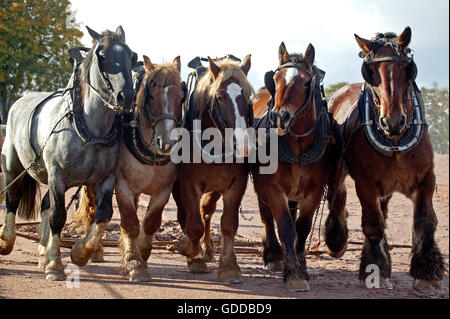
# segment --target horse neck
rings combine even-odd
[[[87,84],[85,84],[83,113],[85,118],[86,123],[89,129],[95,136],[100,137],[105,136],[111,131],[115,118],[115,112],[104,103]],[[90,72],[89,79],[91,86],[99,92],[103,91],[102,86],[104,85],[93,79],[100,77],[100,75],[95,76],[93,72]]]
[[[296,134],[302,134],[306,132],[315,124],[318,114],[316,114],[316,107],[314,97],[309,102],[305,110],[300,113],[292,122],[291,131]],[[310,147],[314,141],[316,133],[316,128],[308,136],[302,137],[297,138],[289,134],[290,133],[286,134],[286,141],[289,147],[294,154],[298,156],[299,155]]]
[[[153,128],[151,124],[144,114],[144,108],[149,106],[144,103],[144,104],[137,108],[137,116],[139,124],[139,129],[142,136],[147,143],[148,145],[152,145],[151,140],[152,142],[153,132]]]

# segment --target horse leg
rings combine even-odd
[[[224,193],[223,202],[224,200],[224,208],[221,220],[221,245],[222,247],[218,270],[218,277],[219,281],[233,283],[241,283],[241,271],[238,265],[234,249],[234,238],[238,229],[239,219],[239,207],[246,188],[247,181],[245,177],[241,182],[236,182],[233,187]]]
[[[139,247],[138,239],[140,234],[139,227],[139,220],[137,216],[137,202],[138,197],[132,192],[125,179],[117,176],[117,181],[115,186],[116,196],[121,218],[120,227],[121,225],[120,249],[121,253],[121,274],[128,277],[130,281],[137,282],[143,282],[150,281],[151,277],[148,271],[146,263],[142,257]]]
[[[111,218],[113,213],[112,204],[112,198],[115,178],[113,174],[107,177],[96,186],[94,190],[95,196],[96,211],[95,220],[85,237],[77,242],[72,249],[71,254],[71,259],[73,263],[79,266],[83,266],[86,265],[90,257],[98,245],[104,230]]]
[[[295,246],[297,257],[300,263],[301,271],[305,273],[304,278],[306,280],[305,285],[302,289],[304,291],[309,291],[309,283],[308,285],[309,276],[307,275],[306,256],[305,246],[307,238],[311,231],[312,223],[313,218],[317,208],[321,204],[322,194],[321,189],[317,189],[313,194],[315,194],[306,200],[299,201],[299,215],[295,223],[297,236],[296,239]]]
[[[413,196],[414,204],[413,240],[412,255],[410,270],[410,274],[414,279],[414,289],[422,293],[429,293],[431,286],[440,289],[440,282],[444,275],[445,268],[442,256],[435,242],[434,236],[438,222],[432,203],[432,199],[435,185],[435,175],[431,170],[419,185],[417,191]]]
[[[283,277],[288,289],[292,291],[305,291],[309,289],[307,281],[309,277],[305,269],[301,265],[297,257],[294,245],[296,237],[296,231],[294,223],[291,216],[288,204],[288,200],[285,194],[280,190],[272,189],[267,192],[267,199],[276,222],[278,230],[278,235],[280,239],[284,260],[284,264]]]
[[[145,261],[150,257],[152,249],[152,245],[155,233],[157,232],[161,225],[162,219],[162,215],[164,208],[168,201],[170,196],[170,187],[160,192],[156,195],[152,195],[149,204],[147,211],[141,225],[138,244],[142,257]]]
[[[392,284],[390,283],[391,271],[391,259],[388,245],[385,233],[385,219],[383,213],[380,208],[379,201],[373,192],[373,188],[367,187],[367,183],[363,181],[356,181],[356,191],[362,207],[362,227],[365,238],[362,253],[359,274],[359,278],[362,282],[369,276],[370,272],[368,266],[376,265],[378,267],[380,276],[380,288],[392,289]]]
[[[263,257],[264,263],[267,267],[270,272],[279,272],[283,270],[283,256],[282,251],[275,232],[275,228],[274,221],[270,207],[258,196],[258,202],[260,213],[261,220],[263,224],[264,228],[263,251]]]
[[[63,280],[66,278],[61,258],[60,245],[60,235],[66,221],[67,215],[65,208],[65,186],[60,173],[51,173],[49,176],[49,201],[50,205],[48,209],[51,213],[49,218],[50,232],[50,237],[48,241],[46,252],[45,271],[46,279],[54,281],[59,280]]]
[[[180,183],[178,179],[174,182],[172,190],[172,196],[176,204],[177,208],[177,219],[184,233],[186,221],[186,213],[184,208],[182,204],[181,196]]]
[[[204,225],[200,213],[199,207],[201,195],[194,189],[190,183],[181,183],[182,197],[182,204],[186,214],[186,220],[184,232],[186,238],[178,243],[178,251],[183,255],[187,257],[188,266],[191,271],[190,265],[194,263],[192,271],[196,271],[198,267],[197,263],[203,264],[201,250],[200,240],[203,236],[204,230]]]
[[[219,199],[221,194],[217,192],[210,192],[202,196],[200,204],[200,210],[204,225],[205,231],[203,236],[201,239],[201,244],[204,256],[203,259],[206,263],[214,260],[214,256],[215,252],[213,240],[211,234],[211,220],[214,213],[216,209],[216,204]]]
[[[15,229],[15,215],[20,202],[20,186],[17,182],[9,188],[6,193],[6,205],[7,211],[4,223],[0,230],[0,254],[5,255],[10,254],[13,249],[15,241],[16,236]],[[12,178],[7,178],[7,184],[11,183]]]
[[[297,217],[298,206],[299,202],[297,201],[293,201],[289,200],[288,203],[289,208],[291,216],[294,222],[296,221]]]
[[[347,192],[344,181],[346,176],[343,172],[344,172],[343,164],[341,163],[338,168],[334,168],[330,176],[328,183],[328,191],[327,198],[329,210],[329,214],[325,223],[325,245],[327,253],[334,258],[339,258],[343,256],[347,248],[348,242],[348,231],[347,222],[348,212],[345,207],[346,205]]]
[[[380,199],[380,208],[383,214],[385,221],[388,217],[388,206],[390,199],[391,201],[392,195],[391,195],[385,198]]]
[[[38,264],[38,268],[45,269],[46,263],[46,252],[49,239],[50,229],[49,219],[50,217],[50,205],[49,192],[47,191],[43,198],[41,205],[41,216],[40,235],[40,239],[38,248],[39,260]]]

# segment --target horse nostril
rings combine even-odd
[[[385,117],[381,117],[380,120],[380,125],[383,129],[388,130],[389,127],[387,118]]]
[[[402,115],[400,119],[400,126],[401,128],[405,127],[406,123],[406,116],[404,115]]]
[[[283,111],[281,115],[281,122],[284,123],[288,122],[290,119],[290,113],[286,111]]]
[[[125,101],[125,95],[123,91],[119,92],[119,93],[117,97],[117,102],[122,105],[124,105]]]

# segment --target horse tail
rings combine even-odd
[[[36,195],[38,191],[38,182],[32,178],[29,174],[25,174],[22,180],[20,185],[19,192],[20,200],[18,208],[18,216],[23,219],[27,220],[31,220],[36,219],[38,210],[36,203]]]
[[[77,231],[77,232],[81,232],[81,230],[88,230],[90,226],[94,223],[95,217],[96,208],[95,201],[95,196],[91,190],[86,186],[82,186],[81,190],[80,190],[78,207],[74,214],[72,219],[71,228]]]

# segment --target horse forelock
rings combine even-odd
[[[239,63],[237,63],[229,59],[224,59],[215,63],[220,67],[220,72],[217,78],[214,81],[210,69],[199,79],[195,94],[196,92],[196,101],[198,101],[205,106],[218,94],[222,83],[232,78],[235,79],[243,90],[243,95],[249,102],[251,96],[256,93],[242,70]]]
[[[151,86],[155,86],[163,88],[165,87],[174,85],[181,88],[181,78],[177,68],[174,64],[169,63],[163,64],[155,65],[155,68],[150,72],[146,71],[146,72],[136,95],[136,102],[138,111],[142,108],[145,100],[145,89],[144,91],[145,85]]]

